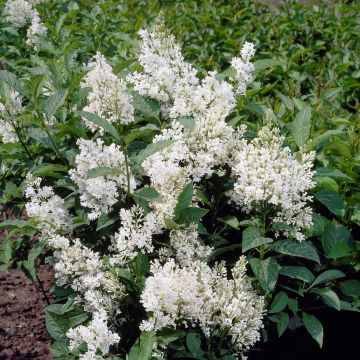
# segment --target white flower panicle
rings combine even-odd
[[[137,206],[133,206],[130,210],[124,209],[120,209],[120,214],[121,226],[119,230],[112,239],[113,246],[112,247],[116,254],[111,259],[111,263],[123,266],[126,262],[132,259],[140,252],[147,253],[151,253],[154,249],[152,242],[152,237],[158,231],[157,217],[155,213],[151,212],[145,215],[143,209]]]
[[[31,3],[25,0],[7,0],[4,8],[4,12],[7,21],[13,24],[17,27],[24,27],[30,23],[34,15],[34,10]]]
[[[0,119],[0,136],[2,140],[3,143],[13,143],[18,142],[18,137],[14,128],[9,122]]]
[[[12,0],[7,0],[4,10],[5,15],[7,20],[15,26],[21,28],[28,26],[27,33],[27,37],[26,44],[36,49],[37,47],[39,37],[46,35],[47,31],[46,27],[43,24],[40,19],[38,12],[34,7],[34,6],[44,1],[40,1]]]
[[[19,140],[17,135],[13,124],[4,119],[5,116],[15,116],[23,111],[22,101],[20,97],[18,92],[14,90],[10,90],[9,95],[5,102],[0,104],[0,135],[2,139],[3,143],[7,143],[18,142]]]
[[[110,313],[117,313],[121,311],[117,308],[117,301],[121,299],[125,294],[125,287],[110,275],[109,271],[100,258],[100,254],[82,245],[79,239],[72,241],[60,235],[55,235],[47,238],[47,245],[54,250],[53,257],[53,263],[56,281],[59,286],[70,284],[71,288],[78,293],[77,301],[83,304],[84,309],[90,313],[97,311],[105,310]]]
[[[37,12],[34,12],[34,15],[32,19],[31,24],[27,30],[27,37],[26,44],[31,47],[35,49],[37,49],[37,48],[39,37],[44,36],[47,34],[47,30],[43,23],[41,21],[39,16]]]
[[[241,50],[240,55],[242,56],[233,58],[231,62],[232,67],[236,70],[236,74],[232,80],[236,82],[236,92],[241,95],[246,95],[247,85],[252,82],[252,74],[254,70],[254,66],[251,62],[252,57],[254,56],[255,52],[254,44],[249,42],[245,42]]]
[[[146,95],[164,103],[171,102],[182,97],[183,93],[187,93],[191,92],[193,87],[198,84],[197,71],[189,64],[185,62],[179,45],[177,44],[173,35],[167,33],[165,29],[162,23],[156,26],[153,31],[142,30],[138,32],[142,39],[141,48],[141,52],[138,58],[139,62],[143,68],[142,73],[135,72],[128,77],[129,81],[133,83],[135,89],[142,95]]]
[[[194,260],[205,260],[211,253],[213,249],[212,247],[204,245],[199,238],[199,235],[196,228],[196,224],[190,224],[186,229],[172,230],[170,233],[170,247],[174,252],[175,257],[178,263],[182,266],[190,266]]]
[[[111,123],[118,122],[124,124],[128,124],[134,120],[134,109],[132,105],[132,96],[126,93],[127,85],[123,79],[118,78],[112,71],[111,66],[107,63],[105,58],[102,54],[98,52],[87,66],[89,71],[84,78],[82,83],[82,87],[89,87],[92,89],[87,97],[88,103],[84,110],[104,118]],[[104,130],[93,123],[84,118],[86,126],[93,132],[98,131],[103,134]]]
[[[5,112],[7,115],[14,116],[22,112],[23,111],[22,100],[18,92],[14,90],[9,90],[9,95],[4,104],[0,104],[0,110],[1,112]]]
[[[114,144],[106,146],[100,138],[95,141],[80,139],[77,142],[81,153],[77,155],[75,160],[77,167],[69,171],[70,178],[77,184],[81,195],[80,200],[82,205],[92,210],[88,215],[89,219],[93,220],[100,216],[101,213],[109,213],[114,205],[119,199],[123,199],[128,185],[127,182],[125,159],[124,155],[118,146]],[[108,167],[120,170],[122,173],[114,175],[106,175],[87,179],[89,170],[99,167]],[[130,188],[132,192],[136,186],[136,180],[130,175]]]
[[[259,331],[262,326],[262,322],[264,302],[263,298],[257,295],[251,287],[250,279],[245,274],[245,258],[241,257],[232,271],[233,279],[227,279],[227,272],[223,263],[217,265],[212,269],[202,261],[195,261],[191,266],[179,267],[172,258],[163,265],[156,261],[152,264],[151,271],[153,275],[147,278],[144,291],[141,296],[141,301],[146,310],[151,314],[150,318],[141,324],[141,330],[157,330],[167,327],[176,327],[182,324],[190,326],[199,325],[206,337],[215,336],[226,331],[232,342],[237,352],[241,353],[260,339]]]
[[[280,135],[280,130],[269,123],[260,130],[257,138],[247,143],[235,156],[232,172],[234,187],[230,194],[231,200],[247,212],[254,211],[262,211],[272,206],[276,212],[273,221],[285,223],[295,228],[294,232],[285,232],[285,236],[293,236],[299,240],[304,239],[300,231],[304,228],[309,227],[312,223],[311,208],[306,205],[312,198],[306,193],[316,185],[312,179],[314,173],[312,169],[315,154],[313,152],[306,154],[301,153],[293,154],[289,148],[283,146],[284,137]]]
[[[41,187],[41,178],[31,179],[30,175],[28,178],[28,186],[25,192],[25,194],[29,201],[26,205],[26,209],[28,216],[36,219],[44,236],[56,234],[56,233],[65,234],[71,232],[72,224],[71,216],[65,207],[64,201],[60,196],[56,195],[51,187],[47,186]]]
[[[103,359],[105,355],[109,352],[110,346],[117,343],[120,339],[119,335],[109,329],[107,323],[107,317],[104,311],[94,312],[93,318],[87,326],[81,325],[71,329],[67,333],[67,335],[70,340],[70,350],[74,350],[78,346],[84,342],[87,346],[87,351],[83,354],[80,355],[79,359],[84,360],[92,360]]]

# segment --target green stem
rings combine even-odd
[[[32,101],[34,108],[38,116],[41,121],[43,128],[45,131],[48,137],[49,138],[55,152],[64,164],[65,162],[50,133],[48,125],[45,122],[38,109],[37,101],[35,100],[36,101]],[[49,121],[49,119],[46,120]]]
[[[33,160],[34,159],[31,154],[22,138],[20,134],[20,132],[18,128],[13,124],[12,124],[17,135],[22,146],[30,159],[31,160]]]
[[[10,112],[7,107],[4,103],[5,109],[7,113],[10,118],[10,122],[15,131],[20,142],[25,151],[30,159],[33,160],[33,158],[21,136],[19,128],[14,124],[16,123],[12,121],[10,115],[11,117]]]

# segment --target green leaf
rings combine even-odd
[[[305,327],[311,336],[316,340],[320,347],[321,349],[323,342],[323,328],[321,322],[314,316],[303,312],[302,314],[302,318]]]
[[[311,244],[305,241],[300,242],[290,239],[286,239],[284,240],[276,241],[271,247],[272,250],[283,254],[288,255],[305,258],[316,262],[320,264],[320,260],[315,247]]]
[[[177,223],[189,225],[194,223],[195,224],[199,223],[202,218],[203,217],[208,213],[208,209],[201,208],[197,207],[189,207],[180,212],[179,214],[175,219]]]
[[[28,256],[27,260],[23,261],[22,264],[23,269],[26,275],[34,282],[36,281],[36,258],[40,255],[43,250],[45,246],[42,242],[37,242],[31,249],[28,255]]]
[[[61,172],[66,172],[68,171],[68,167],[64,165],[58,164],[42,164],[32,169],[32,174],[38,177],[43,177],[47,176],[56,177],[63,177],[63,175],[59,174],[55,174]]]
[[[115,127],[106,120],[102,118],[95,114],[90,113],[85,111],[77,111],[76,113],[80,116],[85,118],[91,122],[105,130],[105,132],[106,132],[112,135],[115,139],[119,140],[120,138],[119,134]]]
[[[264,290],[267,293],[271,292],[274,288],[276,284],[279,272],[279,266],[275,258],[271,257],[264,260],[262,260],[255,258],[249,259],[249,263],[255,275],[261,286]]]
[[[102,176],[124,174],[124,171],[118,168],[104,167],[98,167],[96,168],[95,168],[88,170],[87,175],[87,179],[90,179]]]
[[[261,234],[260,229],[254,226],[250,226],[243,231],[242,238],[242,251],[243,253],[253,248],[269,243],[273,242],[274,241],[270,238],[261,237]]]
[[[326,176],[343,179],[352,180],[352,178],[341,171],[337,169],[330,168],[324,167],[320,167],[316,169],[316,176]]]
[[[242,251],[243,253],[250,249],[254,247],[252,244],[255,239],[259,237],[261,237],[261,232],[259,228],[255,226],[250,226],[245,229],[244,230],[242,234]]]
[[[293,312],[294,316],[297,314],[298,308],[298,301],[296,299],[288,298],[288,308]]]
[[[331,222],[326,225],[323,232],[322,237],[322,243],[326,258],[337,258],[346,256],[350,255],[351,251],[350,240],[351,242],[351,234],[344,225],[335,222]]]
[[[137,190],[133,192],[133,196],[134,196],[141,199],[152,201],[162,201],[161,196],[156,189],[155,189],[151,187],[144,187],[142,188]]]
[[[240,230],[239,223],[238,219],[234,216],[227,216],[223,218],[219,218],[218,220],[230,226],[235,229]]]
[[[43,87],[44,82],[46,78],[46,75],[44,74],[40,74],[33,76],[28,82],[28,87],[30,95],[36,100],[39,96]]]
[[[316,278],[311,285],[311,287],[327,282],[333,280],[340,278],[345,277],[345,275],[342,271],[338,270],[328,270],[316,277]]]
[[[341,310],[340,301],[337,295],[333,290],[326,288],[324,289],[312,289],[311,292],[316,294],[320,296],[327,305],[336,309],[337,310]]]
[[[29,94],[26,88],[22,82],[12,73],[6,70],[1,70],[0,73],[0,80],[8,84],[11,88],[15,90],[20,94],[28,98],[29,98]]]
[[[61,304],[53,304],[45,307],[45,320],[46,328],[51,337],[55,340],[62,342],[66,342],[67,340],[66,334],[69,329],[80,324],[84,322],[88,319],[88,315],[84,311],[78,307],[65,313],[59,313],[59,309],[61,312],[62,306]]]
[[[279,312],[281,313],[276,314],[276,317],[278,318],[277,325],[277,329],[278,335],[280,338],[287,328],[289,324],[289,316],[288,314],[284,312]]]
[[[336,129],[334,130],[328,130],[318,136],[313,137],[313,138],[309,143],[307,146],[308,149],[312,149],[316,147],[319,143],[320,144],[325,141],[334,136],[344,133],[345,131],[341,129]]]
[[[234,244],[224,247],[218,248],[212,251],[213,252],[209,255],[209,259],[210,259],[217,256],[227,252],[232,251],[241,247],[243,246],[240,244]]]
[[[187,129],[192,130],[195,128],[195,121],[192,117],[186,116],[181,116],[183,117],[179,117],[175,120],[178,122],[182,125],[183,125],[183,127]]]
[[[151,356],[156,338],[156,332],[154,331],[142,331],[140,335],[140,351],[139,355],[138,360],[147,360],[151,358]]]
[[[127,356],[127,360],[138,360],[140,355],[140,347],[138,343],[135,343],[131,348],[128,355]]]
[[[288,302],[288,296],[284,291],[280,291],[282,292],[277,293],[273,301],[269,310],[269,313],[277,313],[281,311],[287,306]]]
[[[3,229],[12,229],[16,228],[21,229],[26,228],[30,228],[34,229],[35,227],[28,221],[20,220],[14,219],[16,220],[6,220],[0,223],[0,230]]]
[[[182,191],[179,195],[177,200],[177,204],[175,208],[174,213],[175,217],[177,217],[181,215],[182,211],[186,209],[191,205],[193,194],[193,185],[194,184],[190,183],[186,185],[185,185]]]
[[[67,89],[65,89],[55,93],[47,98],[45,101],[45,114],[48,121],[50,121],[51,117],[55,114],[58,108],[61,107],[64,103],[68,93]]]
[[[13,249],[12,250],[13,240],[10,238],[5,238],[0,244],[0,262],[7,264],[9,264],[11,260]]]
[[[125,136],[124,140],[126,145],[128,145],[138,138],[143,139],[143,140],[149,138],[150,138],[151,141],[154,134],[154,132],[155,132],[159,130],[159,128],[152,124],[150,124],[146,126],[141,128],[132,130],[129,134]]]
[[[143,114],[150,117],[158,118],[159,116],[160,111],[160,107],[159,103],[155,100],[151,98],[142,96],[137,92],[133,90],[132,94],[133,102],[134,109]]]
[[[176,141],[170,140],[161,140],[154,143],[149,144],[146,148],[140,151],[136,158],[136,161],[141,164],[146,158],[167,147],[173,144]]]
[[[299,112],[296,116],[293,122],[292,127],[292,134],[295,140],[296,144],[300,147],[304,145],[308,140],[310,135],[311,123],[311,110],[310,106],[304,106]]]
[[[98,217],[96,231],[98,231],[111,225],[115,223],[118,219],[117,217],[111,218],[108,214],[102,213],[99,218]]]
[[[264,60],[259,60],[254,62],[254,65],[255,71],[258,71],[273,67],[286,65],[287,64],[283,61],[274,59],[262,59]]]
[[[344,216],[345,212],[345,206],[343,201],[339,194],[335,192],[330,190],[325,189],[319,191],[315,194],[315,198],[324,205],[334,214],[340,216]]]
[[[314,276],[311,271],[306,268],[307,267],[297,266],[282,266],[280,270],[280,274],[288,277],[300,280],[306,282],[310,284],[314,279]]]
[[[199,352],[201,348],[201,342],[200,337],[197,333],[191,332],[187,334],[186,339],[186,343],[188,348],[191,353],[192,354],[196,356]]]
[[[347,280],[343,282],[340,283],[340,288],[343,294],[350,297],[360,297],[360,281],[351,279],[352,280]]]

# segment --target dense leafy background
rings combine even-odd
[[[0,144],[0,191],[1,211],[8,217],[19,218],[23,212],[26,172],[31,171],[57,187],[67,199],[69,208],[78,208],[78,197],[64,176],[74,161],[76,138],[89,136],[75,110],[82,110],[86,93],[78,88],[84,73],[84,64],[98,51],[104,53],[121,77],[138,66],[135,61],[138,29],[151,25],[162,9],[167,26],[182,44],[185,57],[200,69],[225,71],[233,55],[238,53],[244,41],[253,41],[257,47],[255,80],[246,97],[238,101],[237,114],[228,121],[235,127],[244,123],[248,125],[247,136],[252,137],[262,125],[266,109],[273,109],[276,122],[286,137],[288,145],[295,150],[304,144],[316,153],[316,187],[314,191],[314,226],[307,232],[307,240],[302,243],[286,240],[277,241],[266,247],[258,247],[258,224],[250,224],[224,211],[215,215],[222,227],[217,227],[213,236],[218,245],[214,258],[232,260],[243,252],[249,257],[249,273],[255,278],[254,285],[266,295],[268,313],[262,343],[256,349],[279,354],[276,347],[284,347],[284,357],[301,338],[299,349],[305,345],[313,349],[305,334],[306,328],[318,343],[322,343],[322,328],[314,316],[324,322],[325,342],[328,323],[330,333],[333,325],[329,318],[345,320],[356,315],[360,304],[360,282],[356,280],[360,265],[359,259],[360,189],[359,185],[360,135],[359,97],[360,93],[360,27],[358,17],[360,6],[357,2],[320,2],[304,6],[296,2],[290,2],[278,8],[251,1],[145,1],[138,0],[97,2],[81,0],[49,3],[37,7],[50,34],[42,41],[39,52],[35,52],[26,47],[24,33],[0,19],[0,70],[0,96],[4,98],[8,86],[15,88],[25,97],[26,112],[15,120],[23,143]],[[19,266],[35,281],[36,259],[44,249],[31,239],[36,232],[31,222],[23,220],[9,220],[1,223],[0,229],[8,229],[8,236],[1,243],[0,252],[1,268]],[[87,240],[106,234],[116,223],[102,217],[102,224],[93,224]],[[156,117],[156,108],[137,104],[137,117],[144,119]],[[54,305],[46,311],[53,318],[66,313],[68,308]],[[43,120],[55,115],[58,121],[55,126],[48,127]],[[88,225],[85,217],[78,213],[78,228]],[[183,339],[184,347],[191,352],[191,339]],[[213,220],[206,216],[205,225],[211,228]],[[44,89],[50,89],[55,95],[45,96]],[[255,350],[250,355],[256,358],[263,353]],[[291,346],[287,348],[278,336],[284,338]],[[67,313],[70,323],[77,310],[74,314]],[[63,296],[58,288],[57,295]]]

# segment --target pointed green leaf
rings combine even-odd
[[[8,84],[11,88],[15,90],[20,94],[28,98],[29,98],[29,94],[24,84],[12,73],[6,70],[1,70],[0,73],[0,81],[2,81]]]
[[[333,280],[340,278],[345,277],[345,275],[342,271],[338,270],[328,270],[316,277],[316,278],[311,285],[311,287]]]
[[[152,357],[151,356],[156,338],[156,332],[154,331],[142,331],[140,335],[140,351],[139,356],[136,360],[148,360]]]
[[[280,270],[281,275],[300,280],[309,283],[309,284],[314,280],[314,276],[311,271],[306,268],[307,267],[297,266],[282,266]]]
[[[161,196],[157,190],[151,187],[144,187],[142,188],[137,190],[133,192],[133,196],[146,200],[155,201],[161,201]]]
[[[119,134],[115,127],[106,120],[102,118],[95,114],[90,113],[85,111],[77,111],[76,113],[80,116],[85,118],[91,122],[105,130],[105,132],[106,132],[112,135],[115,139],[119,140],[120,138]]]
[[[161,140],[154,143],[149,144],[146,148],[140,151],[136,158],[136,161],[141,164],[146,158],[154,154],[159,151],[160,151],[169,146],[173,144],[176,141],[170,140]]]
[[[293,122],[292,127],[292,133],[296,143],[299,147],[303,146],[308,140],[310,135],[311,123],[311,110],[310,106],[304,106],[299,112],[296,116]]]
[[[242,251],[243,253],[253,248],[269,243],[273,242],[274,241],[270,238],[266,238],[261,236],[261,233],[259,228],[255,226],[249,226],[243,231],[242,238]]]
[[[273,251],[287,255],[305,258],[320,263],[320,259],[314,246],[311,244],[305,241],[298,242],[298,241],[290,239],[283,240],[277,241],[270,246]]]
[[[284,291],[280,291],[282,292],[277,293],[273,300],[273,301],[269,310],[269,313],[277,313],[281,311],[287,306],[288,302],[288,296]]]
[[[95,168],[88,170],[87,175],[87,179],[90,179],[102,176],[111,175],[117,175],[126,173],[122,170],[118,168],[104,167],[99,167]]]
[[[57,109],[63,105],[65,101],[68,92],[66,89],[58,92],[48,97],[45,101],[44,108],[45,106],[45,114],[48,121],[50,121],[51,117],[56,113]]]
[[[188,208],[190,205],[192,201],[193,193],[193,185],[194,184],[190,183],[186,185],[185,185],[182,191],[179,195],[177,200],[177,204],[174,211],[175,217],[180,216],[182,211]]]
[[[345,212],[345,206],[343,201],[339,194],[331,190],[326,189],[318,191],[315,195],[315,198],[324,205],[334,214],[340,216],[344,216]]]
[[[337,310],[341,310],[340,301],[337,295],[333,290],[326,288],[324,289],[312,289],[311,292],[316,294],[320,296],[327,305],[332,307],[336,309]]]
[[[337,223],[333,222],[327,224],[324,229],[322,236],[322,243],[326,258],[337,258],[346,256],[350,255],[351,251],[351,234],[344,225]]]
[[[249,259],[249,263],[255,275],[261,286],[264,290],[267,293],[271,292],[274,288],[276,284],[279,272],[279,266],[275,258],[271,257],[264,260],[262,260],[255,258]]]
[[[316,340],[320,347],[321,349],[323,342],[323,328],[321,322],[314,316],[303,312],[302,314],[302,318],[305,327],[311,336]]]
[[[29,90],[30,95],[34,98],[32,99],[37,99],[41,93],[42,88],[46,78],[46,75],[44,74],[39,74],[34,76],[28,81],[27,86]]]

